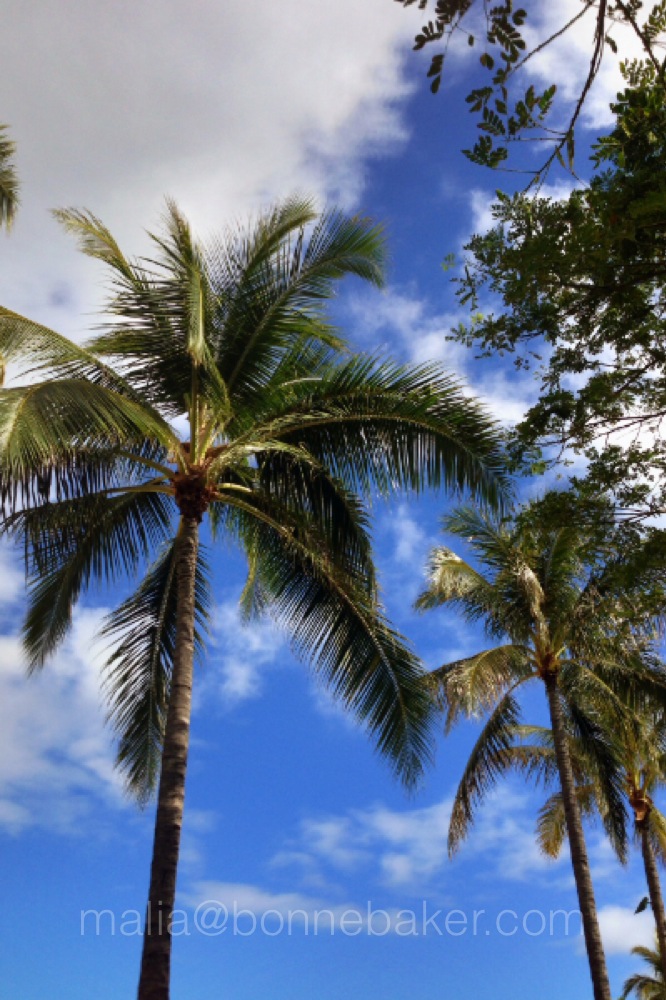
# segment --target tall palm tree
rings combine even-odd
[[[19,185],[18,178],[13,160],[16,145],[7,137],[7,125],[0,125],[0,226],[10,230],[18,205]]]
[[[649,967],[649,974],[635,974],[626,979],[623,988],[623,992],[619,1000],[627,1000],[633,993],[637,1000],[666,1000],[666,983],[661,966],[658,948],[652,949],[641,946],[632,947],[631,953],[643,958]]]
[[[333,691],[367,728],[402,779],[414,782],[430,750],[429,701],[422,688],[419,662],[387,622],[378,603],[362,495],[443,483],[497,503],[505,485],[496,427],[450,377],[434,366],[412,368],[346,354],[322,307],[340,278],[349,273],[380,284],[384,257],[382,234],[366,221],[331,212],[318,217],[309,201],[291,199],[259,218],[254,226],[203,246],[195,241],[184,217],[169,203],[163,232],[153,236],[154,259],[129,260],[99,219],[77,210],[57,213],[87,254],[105,263],[113,281],[104,329],[85,348],[4,309],[0,314],[0,352],[28,368],[31,383],[0,392],[0,487],[11,529],[24,540],[31,585],[23,638],[32,669],[39,668],[66,634],[75,601],[88,585],[135,571],[157,552],[138,589],[110,618],[105,631],[117,639],[105,681],[119,741],[118,761],[133,791],[146,799],[159,779],[153,855],[139,990],[140,999],[169,997],[171,917],[174,902],[189,739],[194,651],[203,643],[209,582],[199,540],[201,521],[208,517],[213,539],[229,536],[246,551],[249,571],[242,602],[249,616],[267,607],[288,629],[296,651],[312,661]]]
[[[661,957],[661,970],[666,983],[666,916],[657,862],[666,863],[666,818],[654,801],[655,792],[666,785],[666,755],[663,713],[651,716],[642,712],[639,722],[607,730],[605,737],[614,747],[614,759],[620,763],[626,800],[633,816],[635,837],[640,847],[648,890],[648,898],[655,920],[658,951]],[[590,759],[589,745],[570,734],[571,754],[579,773],[577,793],[581,810],[591,816],[595,812],[601,815],[607,828],[617,829],[615,823],[608,824],[609,811],[605,777]],[[561,793],[554,792],[539,812],[538,829],[539,842],[543,852],[555,858],[560,852],[566,833]],[[535,743],[521,745],[508,754],[508,759],[517,754],[516,765],[541,773],[547,782],[548,759],[552,752],[552,734],[535,726],[530,734]],[[610,840],[623,861],[625,837],[612,836]]]
[[[445,530],[467,540],[486,572],[480,572],[449,549],[439,547],[431,555],[428,587],[416,602],[421,611],[447,603],[457,606],[471,623],[483,622],[487,634],[503,644],[447,665],[433,672],[446,712],[447,730],[463,716],[491,713],[469,759],[451,818],[449,848],[454,851],[468,830],[475,803],[498,778],[497,756],[511,745],[520,716],[519,694],[526,684],[542,683],[549,712],[557,768],[595,1000],[610,1000],[610,991],[568,739],[568,721],[590,745],[604,749],[607,745],[598,737],[601,705],[606,719],[613,713],[619,722],[627,716],[619,691],[649,690],[663,693],[663,683],[634,652],[635,639],[625,617],[617,614],[617,604],[609,607],[595,581],[585,578],[585,539],[582,530],[541,528],[525,516],[512,522],[496,522],[469,506],[444,519]],[[608,792],[614,809],[622,809],[617,767]]]

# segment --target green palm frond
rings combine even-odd
[[[560,855],[567,833],[563,799],[560,791],[551,795],[540,809],[537,818],[536,828],[537,842],[542,853],[551,858],[556,858]]]
[[[119,741],[117,763],[126,780],[128,790],[143,804],[148,801],[155,788],[159,772],[176,636],[176,612],[177,602],[176,565],[178,550],[178,536],[165,546],[157,560],[150,568],[135,593],[107,618],[101,634],[116,644],[106,664],[104,686],[109,705],[109,717]],[[195,584],[195,649],[200,656],[204,651],[203,637],[210,621],[210,594],[207,566],[200,553]]]
[[[147,558],[152,548],[164,540],[170,526],[170,509],[160,493],[132,493],[111,497],[96,495],[44,506],[25,513],[20,520],[14,522],[13,530],[26,540],[28,569],[34,572],[29,584],[29,603],[23,630],[23,639],[30,669],[41,667],[63,639],[70,627],[73,608],[80,594],[91,582],[110,581],[135,572],[141,561]]]
[[[478,717],[492,708],[517,681],[522,682],[531,678],[533,674],[529,650],[521,646],[507,645],[486,650],[431,671],[429,679],[437,688],[442,707],[446,714],[446,732],[462,717]]]
[[[226,388],[213,360],[208,339],[213,305],[202,252],[192,239],[188,225],[173,203],[168,202],[165,223],[166,237],[152,236],[161,256],[161,260],[139,262],[127,260],[106,227],[91,213],[64,209],[56,213],[59,220],[77,239],[83,252],[106,263],[113,271],[112,294],[106,310],[113,318],[105,331],[91,341],[88,349],[94,354],[114,358],[135,392],[170,416],[176,417],[188,408],[187,401],[196,391],[201,393],[218,418],[224,420],[229,415],[229,401]]]
[[[318,678],[364,726],[373,737],[380,752],[388,758],[398,776],[410,786],[417,782],[432,753],[432,703],[422,682],[423,674],[420,662],[400,635],[390,628],[366,583],[345,571],[340,558],[314,520],[272,505],[263,506],[257,497],[244,499],[227,497],[226,527],[236,533],[253,555],[254,586],[263,594],[262,602],[290,635],[294,651],[313,665]]]
[[[559,779],[555,754],[553,746],[543,746],[532,744],[517,743],[506,750],[505,755],[512,769],[518,771],[528,780],[533,781],[536,786],[542,784],[546,786],[551,785]]]
[[[427,486],[442,486],[453,491],[468,491],[489,504],[499,504],[508,494],[509,486],[501,451],[498,428],[481,407],[465,395],[460,384],[436,364],[407,367],[369,357],[351,357],[309,381],[303,380],[292,388],[292,396],[282,412],[270,400],[253,434],[303,445],[346,482],[365,493],[375,490],[386,495],[398,489],[420,491]]]
[[[78,449],[123,447],[140,451],[152,442],[156,448],[168,448],[178,441],[169,426],[155,410],[145,407],[115,391],[82,379],[62,379],[21,387],[0,390],[0,478],[6,498],[16,504],[41,492],[41,479],[46,469],[60,465],[64,467],[74,461]]]
[[[332,295],[335,284],[346,275],[353,274],[378,285],[382,284],[386,252],[380,229],[365,220],[347,217],[338,212],[323,213],[316,222],[311,202],[296,199],[285,202],[258,222],[256,238],[238,247],[210,248],[211,283],[217,294],[220,306],[216,322],[218,329],[216,360],[227,385],[238,405],[252,406],[261,405],[261,392],[282,353],[305,335],[335,346],[341,341],[323,320],[322,305]]]
[[[511,765],[505,752],[511,747],[514,729],[518,725],[520,711],[514,693],[521,682],[517,683],[499,701],[485,725],[472,750],[456,793],[450,820],[448,839],[449,855],[454,854],[467,834],[473,821],[475,809],[494,787],[497,781]]]
[[[516,531],[511,531],[509,525],[500,520],[493,519],[485,512],[471,505],[462,505],[442,518],[442,526],[445,531],[471,543],[483,563],[490,568],[492,574],[514,568],[517,560]]]
[[[588,714],[582,704],[570,701],[566,707],[572,730],[585,755],[595,788],[600,815],[606,833],[617,856],[622,863],[626,862],[628,847],[625,772],[621,755],[621,747],[613,740],[612,731],[604,722]]]
[[[375,593],[375,572],[372,564],[368,513],[361,499],[340,480],[330,474],[327,468],[314,460],[306,450],[293,448],[267,449],[256,454],[258,487],[261,494],[269,503],[278,503],[282,509],[289,508],[315,520],[319,531],[325,535],[331,550],[335,552],[347,571],[364,580],[371,593]]]
[[[88,350],[76,344],[54,331],[0,305],[0,354],[7,363],[16,363],[21,373],[30,377],[32,382],[37,374],[41,380],[46,378],[85,379],[109,389],[114,389],[129,397],[133,395],[130,386],[114,371]]]
[[[15,151],[15,143],[8,138],[6,125],[0,125],[0,227],[4,226],[9,231],[14,219],[19,200],[19,183],[13,159]]]

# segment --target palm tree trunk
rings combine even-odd
[[[574,779],[556,674],[548,674],[545,679],[557,763],[561,786],[566,824],[574,875],[582,919],[585,943],[593,986],[594,1000],[612,1000],[604,952],[599,926],[593,887]]]
[[[198,519],[184,516],[181,521],[176,570],[177,578],[177,602],[176,635],[168,712],[165,730],[155,826],[151,876],[144,935],[138,1000],[168,1000],[170,989],[171,923],[175,899],[177,870],[184,803],[186,769],[189,744],[194,653],[195,599],[195,580],[198,546]]]
[[[649,813],[642,823],[638,824],[640,832],[642,853],[648,888],[650,902],[654,916],[656,927],[662,973],[666,984],[666,916],[655,855],[649,833]]]

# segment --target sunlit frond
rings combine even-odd
[[[446,715],[446,732],[462,717],[479,717],[492,708],[516,682],[522,682],[533,677],[530,652],[524,647],[508,645],[489,649],[434,670],[429,675],[430,682],[437,686],[438,696]]]
[[[158,413],[115,391],[82,379],[65,379],[45,382],[23,387],[0,389],[0,481],[5,500],[15,505],[41,491],[40,480],[49,468],[75,464],[78,450],[121,448],[136,449],[139,454],[152,442],[156,448],[168,449],[176,439],[171,429]]]
[[[463,595],[487,595],[491,588],[487,581],[472,567],[450,549],[440,547],[432,550],[429,556],[427,571],[428,586],[419,596],[415,603],[415,608],[420,611],[430,610]]]

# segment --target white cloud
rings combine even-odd
[[[398,146],[406,139],[399,108],[410,90],[401,69],[417,17],[392,16],[384,0],[339,0],[335,3],[309,4],[294,0],[277,5],[267,0],[199,0],[195,5],[169,0],[158,6],[71,0],[65,8],[55,0],[42,2],[37,20],[29,5],[11,0],[4,9],[6,29],[0,38],[0,57],[8,82],[2,112],[17,142],[23,204],[11,240],[3,241],[1,301],[72,334],[81,334],[90,321],[85,313],[98,307],[101,270],[81,257],[46,213],[51,207],[87,205],[107,223],[123,245],[140,252],[145,245],[141,227],[154,228],[164,194],[174,195],[200,232],[210,232],[265,202],[299,189],[352,206],[363,188],[366,158]]]
[[[321,913],[325,909],[331,911],[336,921],[348,907],[337,904],[331,906],[321,899],[298,892],[274,892],[252,884],[223,882],[209,880],[195,882],[183,896],[184,903],[202,911],[209,907],[213,910],[217,907],[227,914],[229,928],[237,928],[240,934],[251,932],[253,919],[261,921],[262,917],[274,918],[289,918],[289,926],[300,927],[312,920],[317,912]],[[325,931],[330,930],[330,917],[328,922],[323,918],[320,926]],[[261,924],[271,930],[271,925],[267,920]]]
[[[259,696],[262,692],[263,672],[286,651],[282,638],[269,618],[245,623],[241,617],[237,601],[230,600],[216,605],[213,615],[213,631],[211,637],[209,662],[202,680],[204,687],[215,686],[224,705],[231,707],[239,703]]]
[[[633,908],[614,905],[608,905],[600,908],[598,912],[600,928],[606,954],[629,954],[632,948],[639,945],[650,947],[654,946],[654,919],[650,910],[636,915]]]
[[[304,871],[311,883],[316,872],[324,882],[324,871],[333,870],[339,878],[367,878],[386,887],[413,895],[438,891],[453,877],[448,866],[447,838],[452,799],[447,797],[429,806],[398,811],[379,804],[364,810],[354,810],[342,815],[303,819],[298,833],[273,860],[280,867],[292,865]],[[458,855],[458,871],[465,871],[468,865],[497,881],[520,882],[535,878],[550,878],[568,862],[566,855],[556,863],[539,853],[534,834],[534,811],[527,797],[504,786],[489,797],[479,810],[475,824]],[[479,858],[484,858],[484,866],[479,866]]]
[[[13,636],[0,636],[0,825],[12,833],[32,824],[57,830],[74,832],[81,817],[90,816],[98,802],[118,808],[123,802],[120,780],[113,767],[112,736],[105,724],[99,684],[101,653],[94,640],[103,612],[99,610],[84,610],[77,613],[70,636],[50,663],[38,674],[27,678],[20,642]]]
[[[512,378],[506,370],[491,369],[488,363],[479,363],[473,351],[461,344],[447,339],[455,326],[469,318],[466,312],[434,312],[426,301],[412,294],[393,288],[380,292],[368,290],[353,297],[349,304],[349,311],[356,335],[369,351],[388,347],[391,351],[414,363],[438,361],[465,384],[465,391],[478,397],[492,416],[505,423],[515,423],[538,398],[538,384],[534,379],[522,377]]]
[[[21,599],[25,593],[25,575],[19,564],[14,552],[5,545],[0,545],[0,606],[11,606]]]
[[[399,504],[392,513],[388,522],[388,527],[395,540],[395,547],[393,553],[393,559],[402,564],[403,570],[408,569],[417,561],[419,574],[422,575],[422,566],[428,545],[428,537],[414,518],[410,516],[408,506],[404,504]]]
[[[459,322],[461,315],[454,313],[433,313],[426,302],[412,293],[390,287],[382,291],[368,290],[350,297],[348,307],[356,338],[371,351],[383,346],[407,356],[411,362],[418,363],[440,361],[453,371],[460,372],[464,366],[467,349],[447,339],[452,327]]]

